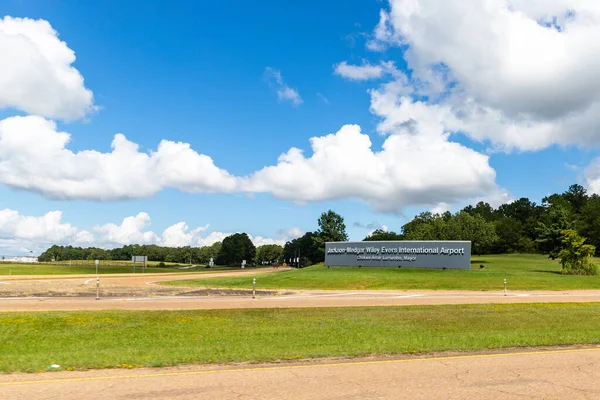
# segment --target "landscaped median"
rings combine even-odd
[[[600,303],[570,303],[566,304],[517,304],[335,308],[177,311],[145,311],[0,313],[0,371],[42,371],[53,365],[60,365],[60,370],[143,366],[163,366],[190,363],[217,363],[329,357],[348,357],[456,350],[462,351],[525,346],[543,346],[600,343]]]
[[[385,289],[406,290],[502,290],[505,278],[509,290],[555,290],[600,289],[600,275],[592,276],[561,275],[561,264],[542,255],[503,255],[473,256],[470,270],[434,270],[426,269],[338,267],[327,268],[322,265],[276,273],[255,276],[257,288],[264,289],[308,289],[331,290],[381,290]],[[221,288],[252,288],[252,277],[224,277],[218,278],[170,282],[162,282],[167,285]]]

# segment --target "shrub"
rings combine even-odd
[[[561,230],[562,240],[562,249],[558,252],[558,257],[561,261],[563,274],[578,275],[596,275],[598,272],[597,266],[592,262],[592,257],[595,253],[595,246],[584,243],[586,239],[578,235],[578,233],[574,230]]]

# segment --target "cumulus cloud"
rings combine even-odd
[[[5,209],[0,211],[0,237],[7,238],[16,238],[28,240],[35,240],[40,239],[52,241],[62,242],[66,240],[72,240],[76,242],[85,242],[90,237],[90,233],[86,231],[81,231],[70,224],[62,222],[62,211],[51,211],[42,216],[37,217],[33,216],[24,216],[15,210]]]
[[[141,212],[134,216],[125,217],[119,224],[109,223],[95,226],[88,230],[73,225],[63,221],[63,213],[59,211],[51,211],[41,216],[29,216],[23,215],[15,210],[5,209],[0,211],[0,254],[9,255],[25,255],[32,251],[37,255],[53,245],[74,245],[72,246],[111,248],[134,244],[153,244],[170,247],[179,247],[188,246],[197,247],[208,246],[222,240],[233,233],[214,231],[208,233],[209,224],[191,229],[186,222],[178,222],[168,227],[158,234],[151,230],[151,216],[147,213]],[[275,239],[267,237],[248,235],[256,247],[265,244],[285,244],[285,241],[303,234],[298,228],[279,230]]]
[[[152,244],[158,242],[158,236],[151,231],[144,231],[150,224],[150,217],[146,212],[142,212],[134,216],[126,217],[120,225],[110,223],[100,226],[94,228],[98,235],[101,242],[124,245],[137,244]]]
[[[147,153],[139,151],[139,146],[120,134],[115,135],[110,154],[91,150],[74,152],[66,148],[71,137],[67,133],[57,131],[55,122],[36,116],[6,118],[0,122],[0,182],[15,188],[37,191],[50,198],[63,199],[81,199],[105,201],[145,197],[150,197],[165,188],[174,188],[186,192],[233,192],[236,188],[236,178],[214,165],[212,159],[191,149],[189,144],[164,140],[159,143],[157,150]]]
[[[267,67],[264,72],[264,76],[270,86],[274,88],[278,97],[278,100],[283,101],[290,101],[295,107],[303,103],[303,101],[298,91],[290,87],[284,82],[280,71],[271,67]]]
[[[380,151],[373,151],[371,141],[368,135],[362,133],[358,125],[346,125],[336,133],[310,139],[313,155],[307,158],[299,148],[293,148],[279,157],[277,165],[265,167],[242,182],[242,187],[251,192],[268,192],[279,198],[301,203],[349,198],[355,198],[370,204],[379,212],[399,212],[408,205],[437,204],[441,202],[451,202],[489,192],[495,188],[495,171],[489,166],[488,157],[454,142],[449,142],[443,132],[436,131],[437,127],[423,123],[419,128],[422,134],[416,135],[400,133],[389,136],[385,141]]]
[[[456,143],[448,141],[441,126],[424,113],[418,121],[398,116],[395,107],[386,117],[387,104],[373,93],[373,111],[385,117],[380,127],[382,131],[394,133],[385,142],[382,151],[372,151],[370,137],[361,133],[357,125],[344,126],[338,133],[311,139],[314,155],[306,159],[296,147],[282,155],[277,166],[267,167],[245,178],[236,177],[215,166],[211,158],[196,152],[188,144],[162,140],[155,151],[141,152],[138,146],[121,134],[115,135],[110,153],[87,150],[75,152],[68,149],[69,134],[57,130],[54,122],[35,116],[13,117],[0,121],[0,182],[12,187],[36,191],[50,198],[108,201],[152,196],[162,189],[173,188],[188,192],[267,192],[284,199],[303,202],[350,198],[362,199],[382,212],[397,212],[406,205],[455,201],[469,196],[482,194],[494,188],[495,173],[489,166],[487,157]],[[413,135],[410,129],[417,127],[421,134]],[[188,240],[189,231],[176,240]]]
[[[185,222],[179,222],[165,229],[163,233],[161,242],[164,246],[173,247],[179,247],[195,245],[199,242],[198,235],[208,229],[209,225],[190,230],[188,226]]]
[[[85,87],[82,75],[72,65],[75,61],[75,55],[65,42],[59,40],[57,33],[47,21],[5,16],[0,22],[0,108],[13,108],[32,114],[67,120],[79,119],[94,110],[93,93]]]
[[[27,254],[31,251],[38,252],[46,248],[55,243],[70,243],[74,245],[85,245],[93,242],[93,234],[88,231],[79,229],[68,223],[61,222],[63,216],[61,211],[51,211],[41,216],[27,216],[20,214],[17,210],[5,209],[0,211],[0,249],[5,252],[16,252],[20,254]]]
[[[574,144],[583,146],[600,145],[600,3],[580,0],[505,0],[446,2],[434,0],[391,0],[389,10],[383,10],[369,46],[377,50],[392,45],[405,47],[404,57],[411,74],[413,92],[419,95],[424,87],[428,96],[441,95],[443,100],[427,102],[418,105],[441,119],[445,129],[450,132],[461,132],[478,141],[491,143],[494,150],[540,150],[556,144],[564,146]]]

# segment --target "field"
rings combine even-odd
[[[28,313],[5,313],[0,315],[0,371],[42,371],[52,364],[59,364],[62,370],[117,367],[161,366],[191,363],[211,363],[285,360],[322,357],[347,357],[456,350],[600,343],[600,303],[572,303],[567,304],[533,304],[387,307],[181,311],[127,311]]]
[[[377,290],[388,289],[411,290],[502,290],[504,279],[507,279],[507,285],[510,290],[551,290],[600,289],[600,275],[592,276],[567,276],[560,273],[561,268],[559,263],[541,255],[493,255],[489,256],[472,256],[471,270],[435,270],[415,269],[338,267],[326,268],[322,264],[298,270],[293,270],[283,273],[256,276],[257,288],[266,289],[319,289],[342,290]],[[227,288],[252,288],[252,281],[245,277],[229,277],[198,281],[166,282],[166,284]]]
[[[96,274],[96,267],[92,264],[78,265],[75,262],[71,267],[67,264],[48,264],[44,263],[32,264],[21,263],[17,264],[0,263],[0,276],[5,275],[57,275]],[[204,271],[211,271],[228,270],[232,268],[220,267],[204,268],[204,266],[200,266],[192,268],[186,268],[190,266],[177,267],[176,265],[167,265],[167,267],[156,267],[154,263],[142,270],[141,265],[136,265],[135,270],[136,273],[146,272],[147,273],[166,273],[181,272]],[[133,269],[130,262],[123,262],[122,265],[99,265],[98,274],[110,274],[133,273]]]

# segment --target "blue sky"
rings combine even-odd
[[[25,100],[4,99],[0,118],[38,115],[57,124],[57,130],[71,134],[67,149],[75,153],[90,150],[109,154],[114,134],[122,133],[144,153],[155,152],[161,140],[187,144],[197,153],[209,156],[216,166],[245,181],[243,189],[187,192],[171,184],[138,196],[129,181],[127,198],[105,200],[86,193],[48,195],[43,186],[61,172],[53,172],[54,159],[38,168],[49,176],[35,183],[8,170],[0,185],[0,209],[11,210],[13,223],[0,226],[0,252],[17,253],[32,248],[39,252],[48,244],[72,242],[77,233],[92,234],[77,244],[112,246],[125,244],[143,237],[121,225],[125,218],[145,213],[140,231],[156,233],[142,240],[165,244],[164,229],[185,221],[188,235],[194,228],[209,226],[191,236],[175,237],[168,243],[202,245],[207,234],[245,231],[261,242],[282,241],[315,228],[319,214],[330,208],[344,216],[351,239],[360,240],[377,225],[398,231],[417,211],[456,209],[482,198],[497,203],[524,196],[538,202],[549,193],[565,191],[571,183],[581,183],[594,192],[596,185],[593,162],[597,155],[595,138],[577,132],[563,133],[567,127],[595,127],[595,121],[569,121],[549,118],[526,106],[515,112],[510,106],[524,89],[517,78],[508,78],[504,85],[510,89],[497,98],[483,93],[493,87],[464,73],[478,67],[466,54],[458,62],[451,54],[470,50],[469,46],[450,39],[439,44],[448,54],[427,47],[435,37],[419,36],[419,26],[429,26],[425,16],[394,16],[393,10],[404,1],[263,1],[199,2],[195,1],[93,2],[7,0],[0,7],[1,15],[47,21],[77,58],[72,65],[84,79],[83,87],[92,92],[95,110],[73,119],[50,113],[32,112]],[[303,184],[304,170],[275,170],[271,176],[252,176],[266,166],[277,166],[279,156],[294,147],[302,150],[305,158],[313,156],[310,138],[334,134],[347,124],[357,125],[370,139],[375,153],[391,138],[423,138],[440,144],[440,153],[427,154],[424,148],[416,160],[394,173],[364,170],[365,176],[335,171],[339,187],[329,190],[331,182],[314,182],[332,171],[326,162],[312,165],[312,178]],[[501,126],[486,130],[491,118],[444,121],[444,133],[433,133],[422,128],[438,116],[439,107],[447,107],[454,119],[471,111],[460,108],[468,99],[503,115]],[[443,63],[455,74],[435,93],[418,91],[428,72]],[[379,108],[374,106],[374,92],[409,98],[413,107],[421,98],[428,109],[398,111],[400,98]],[[14,228],[19,220],[26,219],[33,225],[47,224],[42,217],[53,210],[62,212],[60,220],[30,236]],[[376,173],[386,189],[375,195],[361,192],[360,185],[344,186],[343,181],[359,181]],[[548,14],[561,15],[561,8],[543,11],[524,6],[533,21],[542,21]],[[528,126],[537,125],[549,131],[538,139],[526,140]],[[278,98],[277,89],[291,88],[302,102]],[[595,91],[573,112],[583,113],[595,106]],[[396,119],[418,121],[417,132],[408,133]],[[441,182],[417,178],[441,173],[456,168]],[[386,166],[411,154],[409,146],[402,152],[391,154]],[[448,161],[440,160],[455,150],[448,141],[467,149]],[[380,66],[389,61],[395,66],[369,75],[368,68]],[[399,81],[403,87],[398,93],[384,86]],[[329,157],[349,157],[351,147],[337,155],[332,149]],[[356,131],[342,141],[361,140]],[[568,86],[557,88],[569,96],[573,93]],[[340,63],[357,67],[352,71],[340,68]],[[68,164],[78,172],[88,166]],[[492,9],[488,18],[501,18]],[[517,125],[516,135],[505,133]],[[384,126],[387,120],[394,126],[388,130]],[[451,13],[439,11],[438,19]],[[436,32],[446,39],[452,34]],[[23,73],[17,81],[30,79]],[[446,186],[456,176],[452,189]]]

